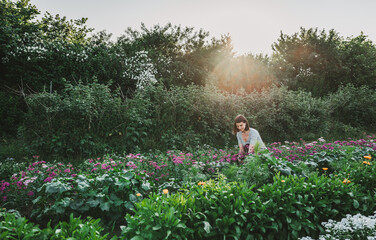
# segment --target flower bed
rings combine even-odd
[[[246,156],[243,162],[238,162],[236,149],[223,150],[206,147],[194,152],[169,151],[165,153],[151,154],[128,154],[124,156],[113,154],[99,158],[89,159],[75,167],[70,164],[44,162],[35,155],[31,162],[0,183],[0,207],[17,210],[32,221],[45,224],[52,218],[54,224],[68,220],[72,213],[77,216],[100,218],[107,224],[124,225],[121,237],[143,236],[142,228],[151,228],[155,239],[168,237],[172,234],[183,237],[213,239],[224,236],[242,238],[290,237],[319,236],[324,230],[320,224],[330,218],[338,219],[349,213],[358,213],[369,214],[376,210],[373,202],[376,186],[376,169],[373,162],[376,146],[374,137],[360,140],[338,141],[328,144],[322,138],[313,143],[287,143],[283,145],[274,143],[269,146],[267,151],[258,151],[253,155]]]

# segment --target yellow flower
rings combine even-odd
[[[122,132],[117,133],[120,135],[122,135]]]
[[[286,182],[284,181],[286,180],[281,180],[282,183]]]
[[[139,197],[142,195],[139,193],[137,193],[136,196]]]
[[[369,154],[368,156],[364,156],[364,158],[370,160],[372,158]]]
[[[168,189],[164,189],[163,192],[163,194],[168,194]]]
[[[327,171],[329,169],[327,168],[321,168],[325,171]]]
[[[197,184],[200,186],[201,185],[205,185],[206,183],[201,181]]]
[[[112,133],[109,133],[108,136],[112,136]]]
[[[351,183],[351,181],[347,179],[344,179],[342,182],[345,184]]]
[[[363,164],[371,165],[370,162],[367,161],[363,161]]]

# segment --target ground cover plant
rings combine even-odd
[[[376,144],[374,135],[364,139],[340,141],[328,143],[321,137],[318,141],[307,143],[274,143],[268,146],[268,150],[249,155],[239,161],[236,149],[219,149],[204,147],[195,151],[185,152],[176,150],[155,153],[119,154],[108,154],[102,157],[88,159],[75,167],[68,163],[46,162],[36,155],[25,165],[20,164],[13,174],[7,174],[0,184],[0,204],[2,208],[18,210],[22,216],[45,227],[50,223],[54,227],[63,222],[69,222],[71,215],[100,219],[108,234],[114,228],[113,236],[126,239],[137,237],[159,239],[176,237],[214,239],[225,237],[244,239],[261,239],[266,238],[293,239],[306,236],[318,237],[324,230],[320,223],[331,219],[338,220],[346,214],[362,213],[369,216],[376,208],[372,200],[375,196],[376,172],[373,161],[375,157]],[[148,235],[143,229],[152,229]]]

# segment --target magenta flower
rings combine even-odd
[[[72,174],[71,177],[76,177],[78,175],[76,174]]]
[[[29,191],[27,195],[29,196],[33,196],[34,194],[34,192],[33,191]]]
[[[70,173],[70,169],[68,168],[63,171],[66,173]]]
[[[50,181],[54,178],[52,177],[48,177],[43,181],[46,182],[52,182]]]
[[[90,171],[93,172],[98,170],[98,168],[94,168]]]

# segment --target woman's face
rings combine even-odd
[[[238,130],[243,132],[245,130],[246,124],[247,123],[241,122],[237,123],[236,122],[236,126]]]

